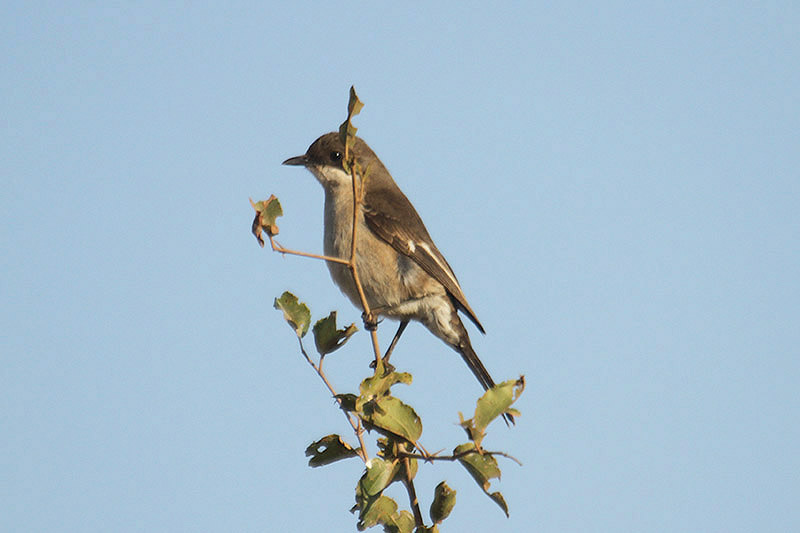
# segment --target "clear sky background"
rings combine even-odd
[[[287,288],[309,303],[316,319],[337,308],[341,322],[360,322],[360,315],[334,287],[323,264],[261,250],[249,230],[253,214],[247,199],[278,195],[285,209],[280,240],[292,248],[321,251],[322,191],[309,172],[279,165],[344,120],[348,88],[354,84],[366,106],[355,123],[413,202],[458,276],[488,335],[470,329],[476,349],[496,379],[528,378],[517,428],[493,427],[486,444],[521,458],[523,467],[502,460],[503,478],[498,484],[512,510],[508,520],[458,465],[422,466],[417,488],[426,511],[435,485],[444,478],[458,493],[458,504],[443,531],[800,531],[800,280],[800,6],[797,2],[444,3],[406,8],[387,2],[138,3],[5,1],[0,8],[0,142],[2,277],[0,403],[0,531],[354,531],[353,487],[363,467],[357,460],[311,470],[303,453],[307,443],[332,431],[353,438],[324,387],[299,355],[293,334],[271,304]],[[416,380],[399,394],[416,405],[425,423],[422,443],[432,451],[464,441],[457,412],[470,412],[481,390],[458,356],[418,325],[411,325],[393,359]],[[369,338],[362,332],[325,364],[339,391],[355,390],[369,363]],[[378,331],[385,345],[395,328],[389,321]]]

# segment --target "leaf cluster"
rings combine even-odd
[[[342,410],[349,415],[354,415],[367,430],[378,434],[377,456],[365,461],[365,469],[356,486],[356,505],[350,510],[358,514],[359,531],[380,524],[385,531],[412,532],[416,527],[414,517],[409,511],[399,509],[396,501],[383,493],[394,482],[412,483],[418,470],[418,460],[432,462],[438,460],[456,461],[463,466],[484,492],[508,515],[507,502],[499,491],[490,492],[491,480],[500,478],[501,473],[496,457],[498,453],[484,450],[482,444],[490,424],[505,413],[520,415],[512,406],[524,390],[524,378],[503,382],[486,392],[478,399],[473,416],[467,420],[459,412],[460,424],[470,440],[455,447],[450,455],[429,455],[419,443],[422,432],[422,421],[414,409],[391,394],[393,385],[412,383],[412,376],[378,362],[371,375],[361,381],[358,393],[335,394]],[[282,312],[287,323],[301,340],[311,328],[320,358],[320,365],[310,362],[319,370],[324,356],[342,347],[357,329],[352,325],[342,328],[337,327],[335,311],[319,320],[311,327],[311,310],[293,294],[287,291],[275,300],[275,307]],[[305,452],[311,467],[317,467],[356,457],[364,457],[361,446],[353,446],[340,435],[332,434],[310,443]],[[426,531],[438,531],[438,525],[449,516],[455,504],[456,492],[443,482],[436,487],[429,513],[433,525]]]

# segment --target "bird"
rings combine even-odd
[[[495,382],[473,348],[467,331],[458,313],[466,315],[482,334],[486,332],[466,298],[453,270],[434,243],[417,211],[395,182],[387,169],[370,147],[359,137],[354,137],[349,153],[362,173],[356,172],[361,200],[358,205],[355,262],[365,297],[372,312],[377,316],[398,320],[400,324],[386,354],[387,359],[409,322],[419,322],[458,353],[485,390],[492,388]],[[302,155],[285,159],[283,165],[304,167],[311,172],[324,189],[324,228],[323,249],[326,256],[349,260],[353,233],[353,186],[351,173],[345,170],[345,146],[339,132],[331,132],[318,137]],[[363,306],[351,272],[345,264],[326,261],[332,280],[358,309]]]

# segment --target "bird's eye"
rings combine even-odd
[[[337,162],[341,161],[342,157],[342,156],[341,152],[337,151],[331,151],[329,155],[331,161]]]

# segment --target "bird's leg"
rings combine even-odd
[[[403,332],[406,328],[409,322],[408,320],[401,321],[397,331],[394,336],[385,354],[382,359],[385,366],[389,371],[394,371],[394,367],[389,363],[389,358],[401,336]],[[370,368],[375,368],[375,361],[370,362]]]
[[[399,325],[398,329],[393,338],[383,358],[384,363],[388,363],[390,355],[395,347],[401,336],[404,331],[409,323],[409,320],[402,320]]]

